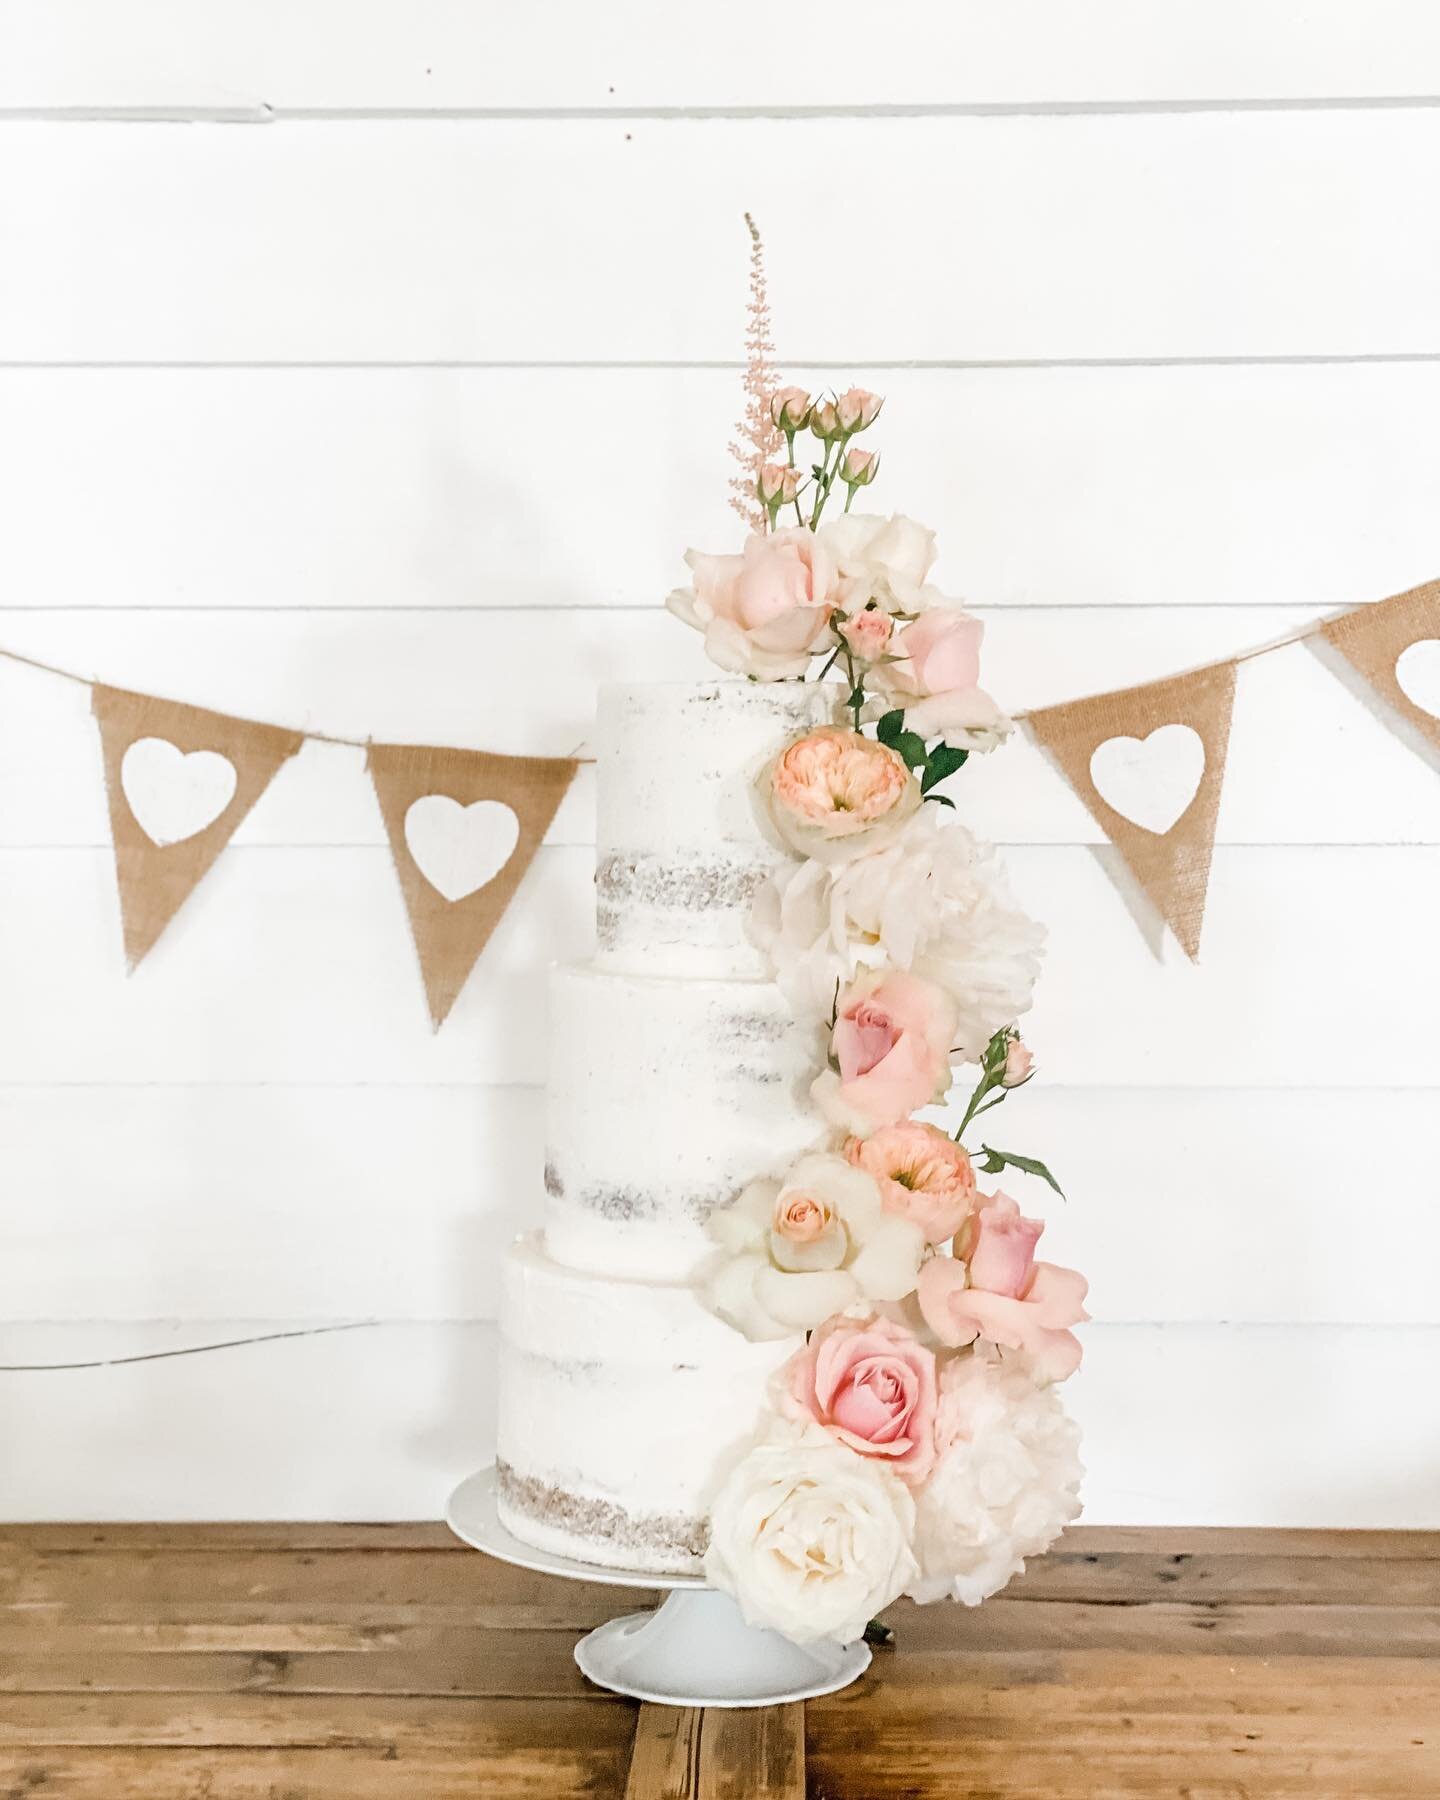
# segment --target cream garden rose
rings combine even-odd
[[[820,726],[789,745],[762,771],[756,788],[760,803],[781,840],[798,855],[827,863],[855,858],[891,842],[922,803],[921,787],[897,752],[844,726]]]
[[[666,602],[671,612],[705,635],[706,654],[723,669],[767,681],[805,675],[812,653],[823,646],[838,593],[838,574],[831,558],[808,527],[794,527],[748,537],[740,555],[709,555],[691,549],[685,559],[694,574],[691,588],[674,590]]]
[[[834,1153],[816,1152],[800,1158],[781,1180],[753,1181],[732,1204],[711,1215],[708,1232],[727,1254],[711,1276],[707,1299],[717,1313],[753,1341],[777,1340],[814,1327],[854,1303],[898,1300],[914,1289],[925,1248],[924,1235],[914,1223],[885,1212],[875,1179]]]
[[[944,598],[926,582],[935,559],[935,532],[900,514],[887,518],[853,512],[828,521],[818,528],[817,537],[839,575],[838,597],[845,612],[852,613],[872,602],[887,613],[919,613]]]
[[[1078,1456],[1079,1431],[1066,1415],[1055,1387],[1037,1383],[1023,1362],[980,1347],[975,1353],[946,1359],[942,1367],[936,1429],[939,1459],[918,1494],[914,1548],[921,1568],[907,1591],[921,1603],[949,1598],[975,1606],[1023,1570],[1025,1559],[1043,1553],[1080,1512],[1078,1489],[1083,1472]]]
[[[751,936],[768,955],[786,999],[806,1018],[828,1019],[838,984],[847,985],[863,970],[885,966],[917,972],[946,989],[955,1005],[955,1047],[961,1061],[977,1062],[993,1034],[1030,1008],[1045,932],[1016,905],[994,852],[980,845],[960,820],[926,804],[890,843],[839,868],[814,861],[780,869],[758,892],[751,918]]]
[[[778,1630],[795,1642],[856,1641],[870,1620],[918,1578],[918,1568],[909,1546],[915,1519],[915,1505],[904,1483],[887,1469],[840,1446],[819,1427],[803,1432],[781,1431],[749,1452],[724,1482],[711,1508],[709,1545],[704,1566],[709,1585],[734,1596],[748,1624]]]

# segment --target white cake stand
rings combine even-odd
[[[514,1537],[499,1521],[493,1465],[468,1478],[452,1493],[445,1512],[448,1526],[462,1541],[494,1557],[520,1567],[572,1580],[669,1592],[658,1608],[609,1620],[579,1641],[573,1654],[583,1674],[593,1683],[629,1697],[666,1705],[694,1707],[753,1707],[798,1701],[836,1691],[852,1683],[870,1665],[871,1653],[866,1643],[798,1645],[774,1631],[748,1626],[731,1596],[707,1587],[701,1577],[608,1568],[541,1551]]]

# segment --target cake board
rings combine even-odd
[[[632,1698],[668,1706],[726,1708],[771,1706],[817,1697],[847,1687],[868,1668],[872,1655],[866,1643],[798,1645],[776,1632],[746,1624],[733,1598],[708,1586],[701,1576],[618,1569],[579,1561],[534,1548],[512,1535],[499,1520],[496,1474],[492,1465],[467,1478],[450,1496],[445,1513],[447,1525],[463,1542],[506,1563],[560,1578],[650,1591],[669,1590],[658,1607],[612,1619],[589,1633],[575,1647],[575,1660],[585,1677],[597,1685]]]

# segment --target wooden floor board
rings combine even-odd
[[[1067,1800],[1440,1800],[1440,1537],[1421,1533],[1078,1531],[982,1609],[899,1604],[887,1614],[897,1639],[854,1688],[800,1707],[733,1713],[640,1708],[588,1686],[572,1661],[578,1635],[637,1601],[621,1589],[553,1581],[474,1556],[436,1526],[82,1526],[0,1528],[0,1800],[554,1800]]]

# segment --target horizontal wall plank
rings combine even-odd
[[[181,157],[170,126],[12,124],[3,151],[25,175],[0,187],[0,225],[12,273],[0,295],[0,360],[733,360],[745,290],[744,209],[759,206],[769,241],[777,342],[791,359],[862,361],[1285,356],[1436,352],[1440,248],[1416,226],[1440,174],[1440,112],[1384,110],[1117,117],[683,121],[530,121],[298,124],[190,135]],[[906,248],[848,280],[835,249],[883,219],[884,243]],[[833,182],[776,182],[776,169],[833,167]]]
[[[0,1318],[91,1319],[494,1316],[498,1259],[510,1236],[540,1219],[543,1109],[540,1089],[260,1087],[75,1087],[0,1089],[0,1160],[9,1193],[33,1202],[11,1222],[0,1280]],[[1440,1164],[1440,1108],[1429,1090],[1059,1089],[1037,1083],[989,1128],[996,1139],[1045,1156],[1071,1196],[1068,1205],[1019,1176],[1005,1184],[1048,1222],[1044,1254],[1090,1275],[1092,1312],[1107,1322],[1440,1323],[1432,1271],[1440,1250],[1440,1221],[1424,1171]],[[1395,1261],[1355,1255],[1356,1194],[1384,1193],[1387,1231],[1408,1253]]]
[[[208,1355],[67,1375],[0,1375],[0,1422],[7,1448],[0,1500],[3,1519],[434,1518],[452,1486],[493,1454],[493,1326],[397,1325]],[[1086,1364],[1065,1397],[1086,1432],[1087,1523],[1440,1527],[1433,1441],[1414,1429],[1414,1384],[1440,1360],[1440,1331],[1421,1327],[1089,1326]],[[146,1349],[166,1340],[166,1326],[0,1328],[0,1353],[11,1362],[17,1345],[59,1361],[66,1348]],[[194,1648],[263,1647],[252,1624],[233,1617],[228,1625],[190,1632]],[[175,1649],[185,1645],[181,1618],[173,1627]],[[231,1320],[216,1335],[243,1335]],[[318,1626],[308,1647],[326,1647]]]
[[[0,643],[130,686],[249,716],[366,737],[554,754],[574,753],[592,732],[597,683],[609,680],[700,680],[715,673],[695,636],[657,606],[633,611],[573,611],[226,613],[111,610],[40,614],[0,610]],[[1305,646],[1248,663],[1242,670],[1218,838],[1231,844],[1433,844],[1440,840],[1440,759],[1418,756]],[[1294,630],[1316,615],[1302,608],[1121,608],[980,609],[987,625],[983,678],[1003,702],[1016,709],[1157,677]],[[104,846],[109,839],[88,690],[0,659],[0,847]],[[359,750],[315,743],[286,767],[237,835],[236,845],[381,845],[381,824]],[[974,758],[952,789],[965,817],[983,837],[1009,843],[1098,843],[1100,830],[1061,777],[1022,732],[998,755]],[[593,841],[594,771],[586,768],[553,824],[551,842],[578,845]]]
[[[1012,0],[1002,8],[956,7],[925,0],[892,0],[879,30],[874,9],[858,0],[800,0],[765,16],[763,54],[740,15],[681,16],[662,0],[612,0],[602,11],[574,0],[503,9],[457,6],[450,0],[312,0],[300,9],[279,0],[222,0],[199,11],[182,0],[131,0],[124,22],[101,0],[10,0],[0,32],[0,107],[13,109],[127,107],[261,112],[262,108],[760,107],[1213,99],[1218,96],[1408,95],[1440,88],[1440,35],[1430,14],[1405,0],[1378,0],[1361,14],[1343,0],[1322,0],[1299,11],[1285,0],[1185,0],[1158,11],[1144,0],[1094,0],[1081,10],[1063,0]]]
[[[543,850],[443,1031],[430,1033],[396,879],[381,849],[230,850],[134,977],[125,977],[109,851],[0,852],[0,988],[8,1026],[0,1041],[0,1083],[133,1082],[538,1082],[545,1057],[545,964],[586,956],[592,942],[591,851],[557,846]],[[1076,847],[1021,847],[1007,857],[1018,899],[1050,928],[1048,968],[1027,1025],[1054,1081],[1107,1086],[1119,1071],[1145,1086],[1337,1086],[1440,1085],[1440,1052],[1425,1005],[1412,1004],[1426,965],[1416,959],[1440,910],[1440,852],[1433,848],[1221,848],[1215,859],[1202,967],[1191,966],[1171,941],[1155,957],[1107,874],[1115,853]]]
[[[740,376],[733,369],[10,369],[0,370],[0,481],[10,501],[0,549],[0,588],[10,605],[36,607],[593,607],[652,604],[683,578],[683,547],[727,548],[740,527],[726,500]],[[1440,365],[1364,365],[852,371],[888,397],[875,435],[885,461],[870,506],[904,511],[939,529],[939,579],[975,604],[1045,606],[1346,605],[1414,585],[1440,569],[1430,501],[1440,483],[1440,444],[1415,423],[1440,407]],[[572,479],[556,467],[557,421],[593,420],[598,441]],[[786,372],[818,389],[836,372],[794,367]]]

